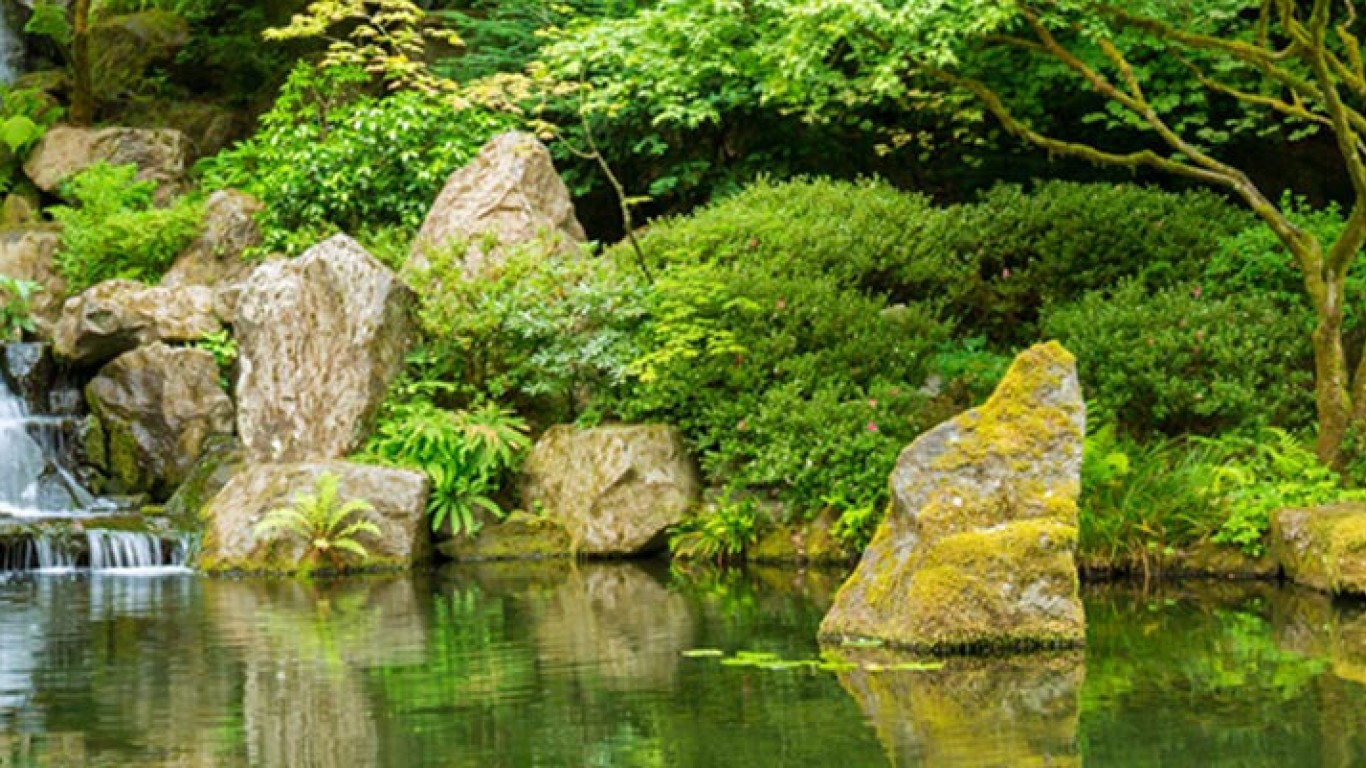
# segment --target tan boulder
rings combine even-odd
[[[79,172],[101,162],[111,165],[135,164],[138,168],[137,179],[155,181],[158,185],[158,199],[164,202],[183,189],[190,151],[190,142],[181,132],[169,129],[101,128],[81,128],[58,126],[49,130],[35,147],[24,164],[24,172],[44,192],[57,193],[62,182]]]
[[[1366,504],[1349,503],[1340,505],[1308,509],[1296,508],[1279,510],[1271,516],[1271,553],[1288,578],[1296,583],[1326,592],[1366,595]]]
[[[363,566],[371,568],[405,568],[430,559],[431,546],[426,511],[428,480],[424,473],[337,461],[248,465],[235,474],[202,512],[206,528],[199,565],[205,571],[290,573],[301,569],[309,549],[300,537],[279,531],[259,535],[255,527],[271,510],[291,506],[300,493],[314,493],[317,481],[326,472],[338,477],[339,503],[355,499],[368,501],[375,510],[364,515],[380,529],[379,537],[361,533],[358,539],[371,555]]]
[[[167,286],[194,285],[207,286],[214,289],[216,311],[225,322],[234,322],[242,283],[249,277],[256,265],[243,256],[248,249],[261,245],[263,237],[254,217],[264,208],[262,203],[249,195],[235,190],[218,190],[206,200],[203,232],[178,257],[160,283]]]
[[[540,240],[549,244],[550,249],[574,256],[587,236],[577,219],[567,188],[556,172],[548,150],[533,136],[523,132],[509,132],[493,138],[470,164],[452,174],[424,222],[413,247],[413,263],[419,267],[428,262],[425,254],[460,243],[465,248],[464,267],[465,276],[476,276],[503,262],[506,248]]]
[[[54,350],[58,356],[79,365],[97,365],[138,346],[158,341],[189,343],[222,329],[222,324],[214,309],[214,295],[212,290],[203,286],[150,286],[131,280],[112,280],[95,285],[65,303],[54,333]]]
[[[91,411],[100,422],[112,489],[123,494],[147,492],[160,499],[169,497],[199,460],[207,442],[214,436],[232,434],[233,405],[220,386],[217,365],[210,353],[190,348],[173,348],[155,342],[122,355],[101,370],[85,389]]]
[[[239,346],[238,429],[250,459],[260,462],[284,462],[341,458],[358,449],[366,438],[374,416],[394,377],[401,371],[413,332],[411,292],[394,274],[351,238],[339,235],[317,245],[296,260],[267,262],[256,268],[243,287],[234,328]]]
[[[942,651],[1081,645],[1084,641],[1084,622],[1075,559],[1077,512],[1085,412],[1073,356],[1056,343],[1034,346],[1018,357],[988,402],[928,431],[901,453],[891,477],[892,508],[820,626],[821,638],[835,640],[872,638],[897,646]]]
[[[612,425],[583,430],[568,426],[552,427],[533,447],[523,469],[522,500],[529,509],[539,505],[546,516],[563,523],[578,554],[621,556],[647,553],[664,547],[667,529],[681,521],[700,501],[700,484],[695,467],[679,432],[662,425]]]
[[[38,284],[43,288],[31,300],[30,306],[39,336],[50,337],[61,313],[66,296],[66,282],[56,269],[55,256],[61,244],[60,234],[49,229],[34,227],[21,227],[12,229],[0,230],[0,274],[18,280],[27,280]]]

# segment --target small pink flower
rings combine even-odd
[[[787,303],[785,299],[778,299],[776,303],[776,309],[780,311],[785,310],[787,306]]]
[[[738,423],[737,427],[739,431],[746,431],[748,428],[747,421],[742,420]]]
[[[878,405],[878,401],[875,399],[870,399],[868,402],[870,408],[876,409]]]
[[[867,425],[867,431],[872,432],[878,432],[878,427],[875,422],[870,421]]]
[[[1009,279],[1011,276],[1011,271],[1008,267],[1004,267],[1002,271],[1001,275],[1003,279]]]

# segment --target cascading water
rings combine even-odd
[[[0,82],[7,85],[13,82],[23,71],[24,51],[23,39],[13,19],[16,9],[13,3],[0,0]]]
[[[73,422],[69,418],[30,415],[25,401],[11,390],[4,376],[0,376],[0,571],[68,572],[87,564],[93,572],[147,573],[186,570],[188,546],[184,537],[169,541],[153,532],[99,529],[96,525],[117,511],[115,505],[91,495],[59,461],[61,435]]]

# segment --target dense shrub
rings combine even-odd
[[[55,262],[72,295],[106,279],[125,278],[155,282],[170,266],[176,257],[199,232],[203,221],[203,208],[197,201],[185,197],[166,209],[153,207],[157,186],[154,181],[135,181],[137,169],[135,165],[113,166],[98,164],[79,173],[64,185],[63,194],[76,205],[53,206],[48,212],[62,225],[61,246]]]
[[[1212,299],[1199,289],[1174,288],[1149,295],[1137,281],[1130,281],[1111,293],[1094,292],[1073,303],[1053,309],[1043,321],[1044,334],[1058,339],[1077,356],[1084,390],[1095,415],[1136,433],[1160,432],[1170,435],[1201,433],[1275,425],[1298,428],[1312,422],[1310,342],[1299,319],[1284,312],[1273,299],[1259,293]]]
[[[894,275],[898,290],[909,296],[943,296],[950,314],[966,327],[996,343],[1024,344],[1035,338],[1037,317],[1044,306],[1076,299],[1089,291],[1111,288],[1126,277],[1152,290],[1197,281],[1206,262],[1220,249],[1222,240],[1254,224],[1250,216],[1211,193],[1172,194],[1154,188],[1126,185],[1049,182],[1027,191],[1017,186],[997,186],[976,203],[945,208],[906,227],[905,236],[913,245]]]
[[[269,247],[291,251],[314,243],[319,235],[335,229],[353,232],[363,227],[398,225],[415,231],[450,173],[467,163],[490,137],[511,125],[510,117],[474,107],[457,110],[444,98],[407,90],[376,97],[364,93],[367,75],[343,69],[318,70],[303,63],[292,72],[272,109],[261,117],[261,130],[254,136],[202,164],[205,185],[209,188],[235,187],[250,192],[267,204],[261,220]]]

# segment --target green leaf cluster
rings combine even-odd
[[[99,282],[116,278],[133,279],[154,282],[170,267],[176,257],[200,233],[203,223],[203,205],[194,198],[181,198],[168,207],[155,207],[156,182],[136,180],[137,170],[135,165],[111,166],[100,162],[78,173],[63,184],[63,196],[75,204],[52,206],[47,211],[61,226],[61,247],[56,256],[57,269],[66,281],[69,293],[76,294]]]
[[[375,511],[372,505],[366,500],[354,499],[343,502],[339,501],[339,477],[334,473],[324,472],[317,478],[313,492],[296,494],[291,506],[270,510],[253,529],[258,536],[280,533],[302,541],[306,548],[305,572],[324,563],[339,572],[349,569],[352,558],[362,564],[369,559],[369,552],[358,538],[363,534],[377,539],[383,535],[381,529],[364,516]]]
[[[44,288],[38,283],[0,274],[0,343],[7,341],[21,341],[26,333],[34,333],[35,327],[31,313],[31,299]]]

